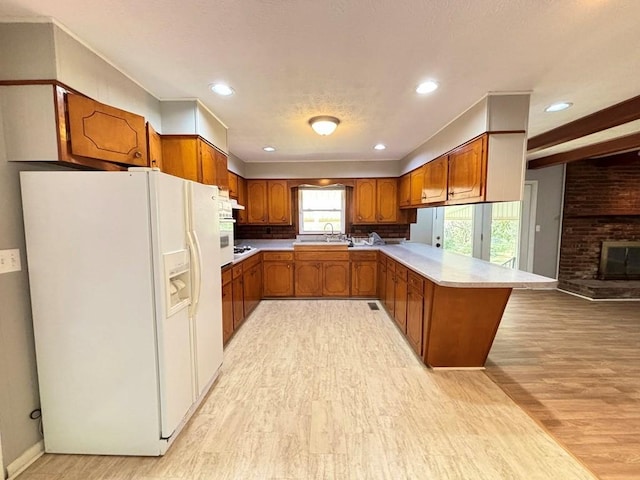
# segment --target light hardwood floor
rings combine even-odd
[[[640,479],[640,302],[593,302],[560,292],[524,291],[515,290],[510,299],[487,362],[487,374],[575,455],[603,480]]]
[[[421,364],[391,320],[383,311],[371,311],[364,300],[263,301],[228,345],[223,372],[209,397],[163,458],[147,458],[45,455],[26,471],[18,480],[94,480],[260,479],[528,479],[590,479],[595,478],[504,393],[483,371],[430,371]]]

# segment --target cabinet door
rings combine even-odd
[[[410,172],[400,177],[399,186],[399,206],[402,207],[411,205],[411,179]]]
[[[376,179],[360,179],[355,182],[354,203],[354,213],[353,224],[372,224],[377,223],[376,218]]]
[[[402,332],[406,334],[407,328],[406,324],[407,320],[407,283],[406,278],[402,278],[397,272],[396,274],[395,294],[394,309],[394,318],[396,321]]]
[[[229,189],[229,179],[227,167],[227,155],[221,152],[214,148],[215,160],[215,166],[216,178],[215,185],[223,189]]]
[[[291,210],[290,206],[291,202],[290,191],[286,180],[268,180],[268,224],[282,224],[291,225]]]
[[[377,293],[376,284],[378,265],[376,261],[360,261],[356,262],[352,262],[351,275],[351,295],[361,297],[375,297]]]
[[[222,286],[222,311],[223,333],[223,343],[226,344],[232,335],[234,330],[233,317],[233,304],[232,283],[228,282]]]
[[[228,184],[229,194],[230,198],[233,198],[238,199],[238,177],[235,173],[228,171]]]
[[[321,296],[323,291],[322,284],[322,264],[318,261],[295,261],[295,295],[298,297],[310,297]]]
[[[395,270],[392,263],[387,260],[386,269],[386,279],[385,286],[386,284],[384,303],[387,310],[390,316],[394,317],[395,299],[395,289],[396,283]]]
[[[398,201],[398,182],[396,178],[386,178],[384,179],[377,179],[376,207],[377,213],[377,223],[397,223],[399,214]]]
[[[443,202],[447,200],[448,156],[442,156],[424,165],[424,170],[423,203],[430,203]]]
[[[483,199],[485,190],[484,186],[486,167],[485,155],[486,151],[486,136],[483,136],[455,150],[449,154],[448,177],[448,202],[455,203],[472,199],[479,200]]]
[[[378,263],[378,296],[383,305],[386,305],[386,286],[387,274],[386,259],[384,256],[380,256]]]
[[[100,103],[79,95],[67,94],[67,109],[69,124],[69,138],[72,154],[92,158],[129,165],[140,166],[148,166],[146,125],[144,117]]]
[[[411,205],[418,205],[418,206],[422,204],[423,196],[424,169],[424,166],[423,166],[415,170],[410,173],[411,193]]]
[[[186,179],[200,182],[200,168],[198,144],[196,138],[191,138],[172,136],[170,137],[165,136],[161,137],[162,149],[163,172]]]
[[[200,182],[209,185],[217,185],[216,160],[216,150],[210,145],[202,140],[198,139],[199,153],[200,167],[201,171],[200,176]]]
[[[340,297],[345,297],[350,295],[350,288],[349,261],[325,261],[323,264],[323,288],[322,290],[323,296]]]
[[[242,275],[238,277],[233,279],[232,284],[233,312],[233,327],[234,331],[238,329],[244,320],[245,316],[244,311],[244,281]]]
[[[262,292],[262,265],[259,263],[250,268],[249,271],[244,273],[245,291],[244,303],[245,317],[253,311],[260,301]]]
[[[267,180],[247,180],[247,205],[246,203],[247,221],[248,224],[266,224],[268,219],[267,210]]]
[[[423,361],[426,365],[429,351],[430,331],[435,284],[431,281],[424,279],[423,302],[423,310],[422,333],[422,355]]]
[[[163,172],[162,163],[162,144],[160,135],[156,132],[150,123],[147,123],[147,138],[149,162],[149,166],[153,168],[153,167],[158,168]]]
[[[422,355],[422,347],[423,305],[424,300],[421,292],[413,288],[409,288],[407,295],[406,330],[406,335],[409,342],[417,355]]]
[[[238,210],[237,218],[238,224],[244,224],[248,223],[247,210],[247,201],[248,203],[247,194],[247,189],[246,180],[242,177],[238,177],[238,198],[237,198],[239,205],[245,206],[245,210]]]
[[[265,261],[263,265],[264,278],[263,293],[265,297],[291,297],[294,293],[293,262],[273,261]]]

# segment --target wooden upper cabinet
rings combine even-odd
[[[162,146],[161,139],[160,135],[156,132],[150,123],[147,123],[147,140],[149,163],[148,163],[150,167],[158,168],[162,171]]]
[[[447,200],[448,161],[448,156],[442,156],[424,165],[423,195],[423,203],[430,203],[443,202]]]
[[[424,170],[424,166],[410,172],[410,204],[415,206],[417,205],[421,205],[423,201],[423,192]]]
[[[229,188],[229,177],[227,167],[227,155],[220,151],[216,149],[215,152],[215,161],[216,181],[215,185],[219,186],[220,188],[227,189]]]
[[[71,153],[75,155],[104,160],[127,165],[142,166],[148,166],[146,125],[144,117],[100,103],[85,97],[73,94],[66,94],[69,125],[69,137]]]
[[[268,196],[268,224],[282,224],[291,225],[291,204],[290,191],[286,180],[267,180]]]
[[[368,224],[377,223],[376,212],[376,179],[359,179],[355,181],[354,202],[354,213],[353,224]]]
[[[189,138],[174,136],[163,136],[161,140],[162,146],[163,172],[193,181],[200,182],[201,176],[200,161],[197,140],[195,137]]]
[[[268,193],[266,180],[247,180],[247,202],[246,206],[247,222],[249,224],[267,224],[268,220],[267,199]]]
[[[462,146],[449,154],[448,175],[449,184],[448,187],[448,199],[449,203],[467,203],[471,200],[483,201],[485,186],[486,158],[486,134],[477,139]]]
[[[237,189],[238,193],[237,200],[240,206],[245,206],[245,210],[238,210],[237,219],[238,224],[244,224],[248,223],[247,212],[247,206],[248,202],[247,197],[247,181],[242,177],[238,176],[238,185]]]
[[[399,184],[399,207],[411,206],[411,179],[410,172],[400,177]]]
[[[238,176],[234,173],[230,171],[228,171],[228,186],[229,194],[230,198],[238,199]]]
[[[386,178],[382,179],[377,179],[376,200],[377,222],[380,223],[397,223],[399,214],[398,203],[398,182],[397,178]]]
[[[199,182],[209,185],[217,185],[217,179],[218,181],[216,166],[216,150],[210,145],[198,138],[198,145],[201,173]]]

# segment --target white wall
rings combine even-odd
[[[264,163],[245,163],[244,168],[246,174],[245,177],[253,179],[262,178],[353,178],[378,177],[399,177],[399,161],[356,161],[348,162],[328,161],[326,162],[286,162]]]
[[[55,78],[56,68],[53,31],[54,27],[51,23],[34,23],[28,24],[0,23],[0,80],[16,80],[49,79]]]
[[[559,165],[540,169],[526,171],[526,180],[538,180],[538,186],[536,212],[536,223],[541,231],[535,233],[533,268],[534,273],[553,278],[557,278],[557,266],[559,250],[559,240],[562,218],[562,210],[564,190],[564,179],[565,165]]]
[[[419,208],[417,211],[417,218],[416,223],[410,225],[410,241],[422,243],[430,245],[432,244],[433,225],[433,208]]]

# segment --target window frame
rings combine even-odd
[[[338,234],[344,234],[346,230],[346,187],[342,185],[320,186],[304,185],[298,187],[298,233],[301,235],[314,235],[323,234],[328,233],[322,230],[318,231],[304,231],[304,212],[316,212],[323,211],[334,212],[340,212],[341,218],[340,226],[333,225],[333,233]],[[303,210],[303,191],[321,191],[326,191],[330,190],[339,191],[341,192],[341,210],[333,209],[311,209]]]

